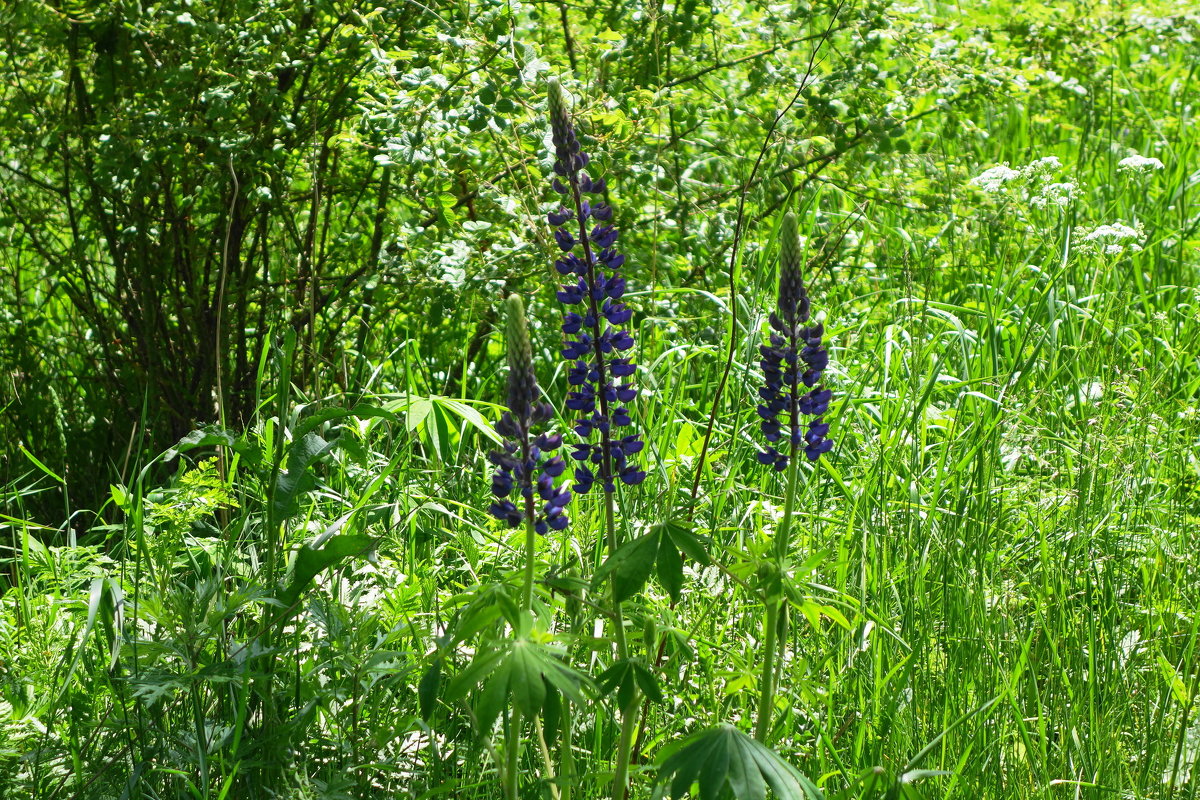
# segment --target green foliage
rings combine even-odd
[[[1200,779],[1197,698],[1200,331],[1194,186],[1194,14],[1188,5],[859,4],[561,3],[156,2],[15,0],[0,7],[0,731],[0,798],[238,798],[497,797],[501,775],[526,797],[608,797],[616,752],[632,737],[631,797],[1038,798],[1056,795],[1189,798]],[[536,540],[533,610],[519,599],[526,543],[486,515],[488,463],[504,372],[498,325],[505,294],[527,298],[533,363],[548,401],[562,407],[548,209],[543,80],[553,73],[570,94],[580,135],[615,194],[645,391],[631,410],[646,440],[647,481],[614,501],[620,546],[608,553],[603,501],[576,497],[569,531]],[[785,209],[798,213],[812,292],[827,312],[834,453],[800,473],[788,554],[774,553],[786,486],[755,463],[756,350],[776,281],[773,230]],[[764,662],[763,607],[777,601],[775,687],[765,742],[749,739]],[[645,699],[643,730],[620,724]],[[615,652],[618,623],[630,655]]]
[[[700,800],[715,800],[730,796],[736,800],[764,800],[768,786],[779,800],[819,800],[825,796],[816,786],[770,749],[727,723],[714,728],[696,733],[675,747],[666,751],[659,769],[659,782],[665,786],[669,781],[668,797],[675,798],[688,796],[693,785],[698,783]]]

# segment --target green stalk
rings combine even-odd
[[[775,692],[774,678],[775,674],[775,663],[776,637],[781,603],[779,598],[768,598],[766,602],[766,616],[764,624],[764,648],[760,681],[760,695],[757,710],[757,717],[754,735],[755,739],[765,743],[769,732]]]
[[[531,613],[533,608],[536,548],[536,535],[534,519],[536,511],[533,498],[529,496],[526,500],[526,531],[523,599],[525,610]]]
[[[759,697],[754,737],[765,744],[769,733],[776,689],[775,675],[781,658],[778,643],[778,632],[781,609],[785,599],[782,589],[777,597],[768,596],[772,587],[768,586],[764,594],[766,613],[764,624],[764,648],[759,686]],[[789,547],[792,517],[794,509],[799,470],[798,464],[799,446],[794,444],[790,447],[790,455],[787,467],[788,476],[783,517],[776,533],[774,551],[777,573],[782,581]]]
[[[635,691],[628,704],[621,709],[621,727],[614,773],[612,793],[614,800],[625,800],[627,794],[629,769],[632,753],[632,747],[639,717],[640,692]],[[615,578],[610,583],[613,609],[615,637],[619,659],[628,659],[628,645],[625,637],[622,604],[618,599]],[[605,493],[605,518],[609,550],[610,554],[615,552],[620,544],[616,534],[613,494]]]
[[[628,789],[628,780],[633,741],[638,725],[640,702],[640,692],[635,690],[628,704],[621,710],[622,718],[618,747],[617,759],[614,770],[613,793],[614,800],[625,800]]]
[[[575,777],[574,757],[572,747],[573,714],[571,701],[565,697],[561,697],[562,711],[560,723],[561,729],[561,741],[559,751],[559,774],[562,779],[560,789],[560,800],[571,800],[573,785]]]
[[[519,747],[521,711],[514,703],[509,719],[506,732],[506,762],[504,788],[507,800],[518,800],[519,794]]]
[[[788,466],[788,480],[785,497],[784,513],[775,540],[775,551],[776,557],[781,566],[788,553],[790,545],[791,527],[799,476],[798,459],[801,449],[798,445],[791,445]],[[798,424],[793,423],[793,428]]]
[[[621,727],[614,773],[612,795],[615,800],[625,800],[628,786],[628,776],[634,735],[637,727],[639,694],[636,690],[629,704],[621,710]],[[624,660],[628,658],[628,646],[625,635],[622,605],[618,598],[615,577],[610,584],[615,636],[618,658]],[[613,494],[605,492],[605,521],[609,553],[615,553],[620,543],[616,533],[614,503]]]
[[[532,722],[532,726],[537,738],[540,753],[542,757],[546,777],[552,800],[561,800],[561,795],[556,783],[556,775],[553,762],[545,736],[541,718],[535,714]]]
[[[614,625],[614,635],[617,648],[618,658],[623,660],[628,658],[628,649],[625,635],[622,605],[618,598],[615,576],[610,581],[610,587]],[[620,543],[616,533],[615,522],[614,502],[612,493],[605,492],[605,520],[608,548],[610,556],[617,551]]]

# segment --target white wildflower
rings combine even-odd
[[[1061,169],[1062,165],[1061,160],[1056,156],[1048,156],[1037,159],[1022,169],[1022,173],[1028,177],[1043,175],[1047,173]]]
[[[1146,173],[1164,168],[1163,162],[1158,158],[1142,156],[1143,155],[1135,154],[1125,158],[1118,162],[1118,170],[1121,171],[1137,173]]]
[[[1066,182],[1050,183],[1042,187],[1039,193],[1030,198],[1030,206],[1037,208],[1044,208],[1048,206],[1056,206],[1060,208],[1066,208],[1078,195],[1077,187],[1074,183]]]
[[[995,193],[1002,191],[1005,184],[1018,179],[1022,177],[1022,172],[1010,168],[1006,163],[989,169],[972,179],[970,183],[979,186],[984,192]]]
[[[1122,223],[1102,225],[1077,237],[1077,245],[1081,250],[1109,255],[1117,255],[1123,252],[1138,252],[1143,249],[1141,244],[1144,234],[1141,224],[1131,227]]]

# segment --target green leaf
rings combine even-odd
[[[540,664],[530,651],[531,644],[527,641],[518,641],[511,654],[510,686],[516,705],[528,719],[540,713],[544,703],[546,694],[546,686]]]
[[[553,743],[556,739],[559,727],[561,723],[563,701],[560,694],[548,690],[542,714],[543,736],[548,743]]]
[[[327,441],[314,433],[309,433],[298,440],[293,442],[288,451],[286,472],[280,475],[276,482],[273,507],[279,521],[285,520],[299,513],[298,499],[316,487],[316,479],[309,471],[310,466],[338,445],[337,440]]]
[[[442,659],[436,657],[422,677],[418,685],[418,695],[420,715],[424,721],[430,722],[436,704],[438,692],[441,686],[442,668]]]
[[[824,795],[819,788],[776,753],[731,725],[721,725],[692,735],[679,746],[668,750],[658,770],[657,783],[661,787],[669,782],[669,795],[672,799],[687,796],[694,784],[698,784],[701,800],[717,800],[727,789],[736,800],[764,800],[768,785],[779,800],[823,800]]]
[[[597,684],[604,695],[610,694],[615,690],[617,694],[617,701],[621,708],[627,707],[633,698],[637,688],[636,678],[634,674],[633,662],[627,659],[623,659],[615,662],[597,678]]]
[[[201,447],[228,447],[240,455],[250,466],[257,466],[261,461],[261,452],[258,446],[243,438],[237,437],[233,432],[214,424],[203,426],[189,433],[180,439],[177,443],[162,454],[161,459],[165,463],[176,458],[182,453]]]
[[[642,691],[653,702],[660,703],[664,703],[664,698],[656,676],[646,665],[640,662],[634,662],[634,677]]]
[[[337,564],[347,558],[364,554],[375,546],[374,538],[364,534],[341,534],[330,537],[319,550],[309,545],[302,546],[296,557],[290,583],[278,598],[285,608],[293,610],[303,592],[321,571]]]
[[[391,421],[397,421],[396,415],[384,409],[366,404],[359,404],[350,409],[339,407],[329,407],[323,408],[303,418],[298,424],[295,431],[295,436],[299,439],[316,430],[327,422],[347,418],[363,419],[382,418]]]
[[[673,602],[678,603],[681,597],[684,582],[683,573],[683,560],[678,550],[673,546],[669,546],[669,540],[663,540],[660,544],[656,561],[656,574],[659,581],[669,594]]]
[[[655,531],[626,543],[608,558],[595,574],[593,581],[594,591],[611,573],[617,602],[622,602],[641,592],[645,585],[655,564],[661,537],[659,532]]]
[[[509,661],[503,661],[493,672],[485,683],[482,691],[475,705],[475,710],[480,732],[490,732],[504,707],[509,694],[511,670]]]
[[[696,533],[690,523],[676,522],[664,522],[659,526],[679,551],[695,562],[705,565],[710,563],[709,551],[711,543],[708,538]]]
[[[478,649],[473,659],[469,665],[451,681],[446,693],[446,699],[452,702],[462,698],[472,689],[483,682],[494,671],[498,668],[508,654],[511,647],[511,642],[504,642],[501,647],[494,649]]]

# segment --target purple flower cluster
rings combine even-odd
[[[809,326],[810,302],[801,274],[798,227],[795,215],[789,212],[783,221],[780,263],[780,283],[777,312],[770,314],[770,343],[760,347],[765,384],[758,390],[762,403],[757,408],[764,437],[773,444],[787,442],[783,451],[771,445],[758,454],[759,461],[781,472],[802,446],[807,459],[814,461],[832,448],[832,442],[826,438],[830,425],[822,419],[832,398],[832,392],[818,384],[828,363],[828,354],[823,345],[824,328],[820,321]],[[813,417],[805,426],[801,424],[801,415]]]
[[[571,500],[571,492],[565,485],[556,487],[553,481],[565,472],[566,465],[562,456],[545,457],[562,446],[561,435],[534,434],[532,429],[553,417],[553,409],[549,404],[537,402],[538,391],[523,303],[518,295],[509,297],[506,342],[509,367],[508,384],[508,410],[503,413],[495,429],[506,438],[502,448],[489,454],[489,461],[498,468],[493,476],[491,489],[497,500],[488,508],[491,514],[514,528],[532,519],[536,533],[544,535],[550,530],[563,530],[570,520],[564,510]],[[515,490],[520,497],[521,507],[510,499]],[[539,512],[535,495],[543,502]]]
[[[584,195],[602,196],[606,188],[604,179],[593,180],[584,170],[590,160],[582,150],[567,112],[562,87],[553,78],[549,84],[549,104],[555,157],[553,187],[565,203],[547,216],[562,255],[555,263],[556,271],[566,279],[556,297],[566,305],[580,307],[565,314],[562,329],[568,338],[561,355],[573,363],[567,376],[571,387],[565,406],[577,414],[574,430],[585,439],[598,432],[600,442],[575,444],[572,456],[579,463],[574,471],[576,492],[587,493],[598,480],[606,492],[615,491],[615,478],[630,486],[640,483],[646,476],[629,458],[642,450],[644,442],[635,434],[620,436],[616,429],[632,425],[627,405],[637,397],[637,390],[626,380],[637,370],[625,354],[634,346],[634,339],[624,327],[630,320],[633,312],[621,301],[627,285],[618,271],[625,259],[615,248],[618,232],[610,223],[613,209],[602,202],[591,203]]]

